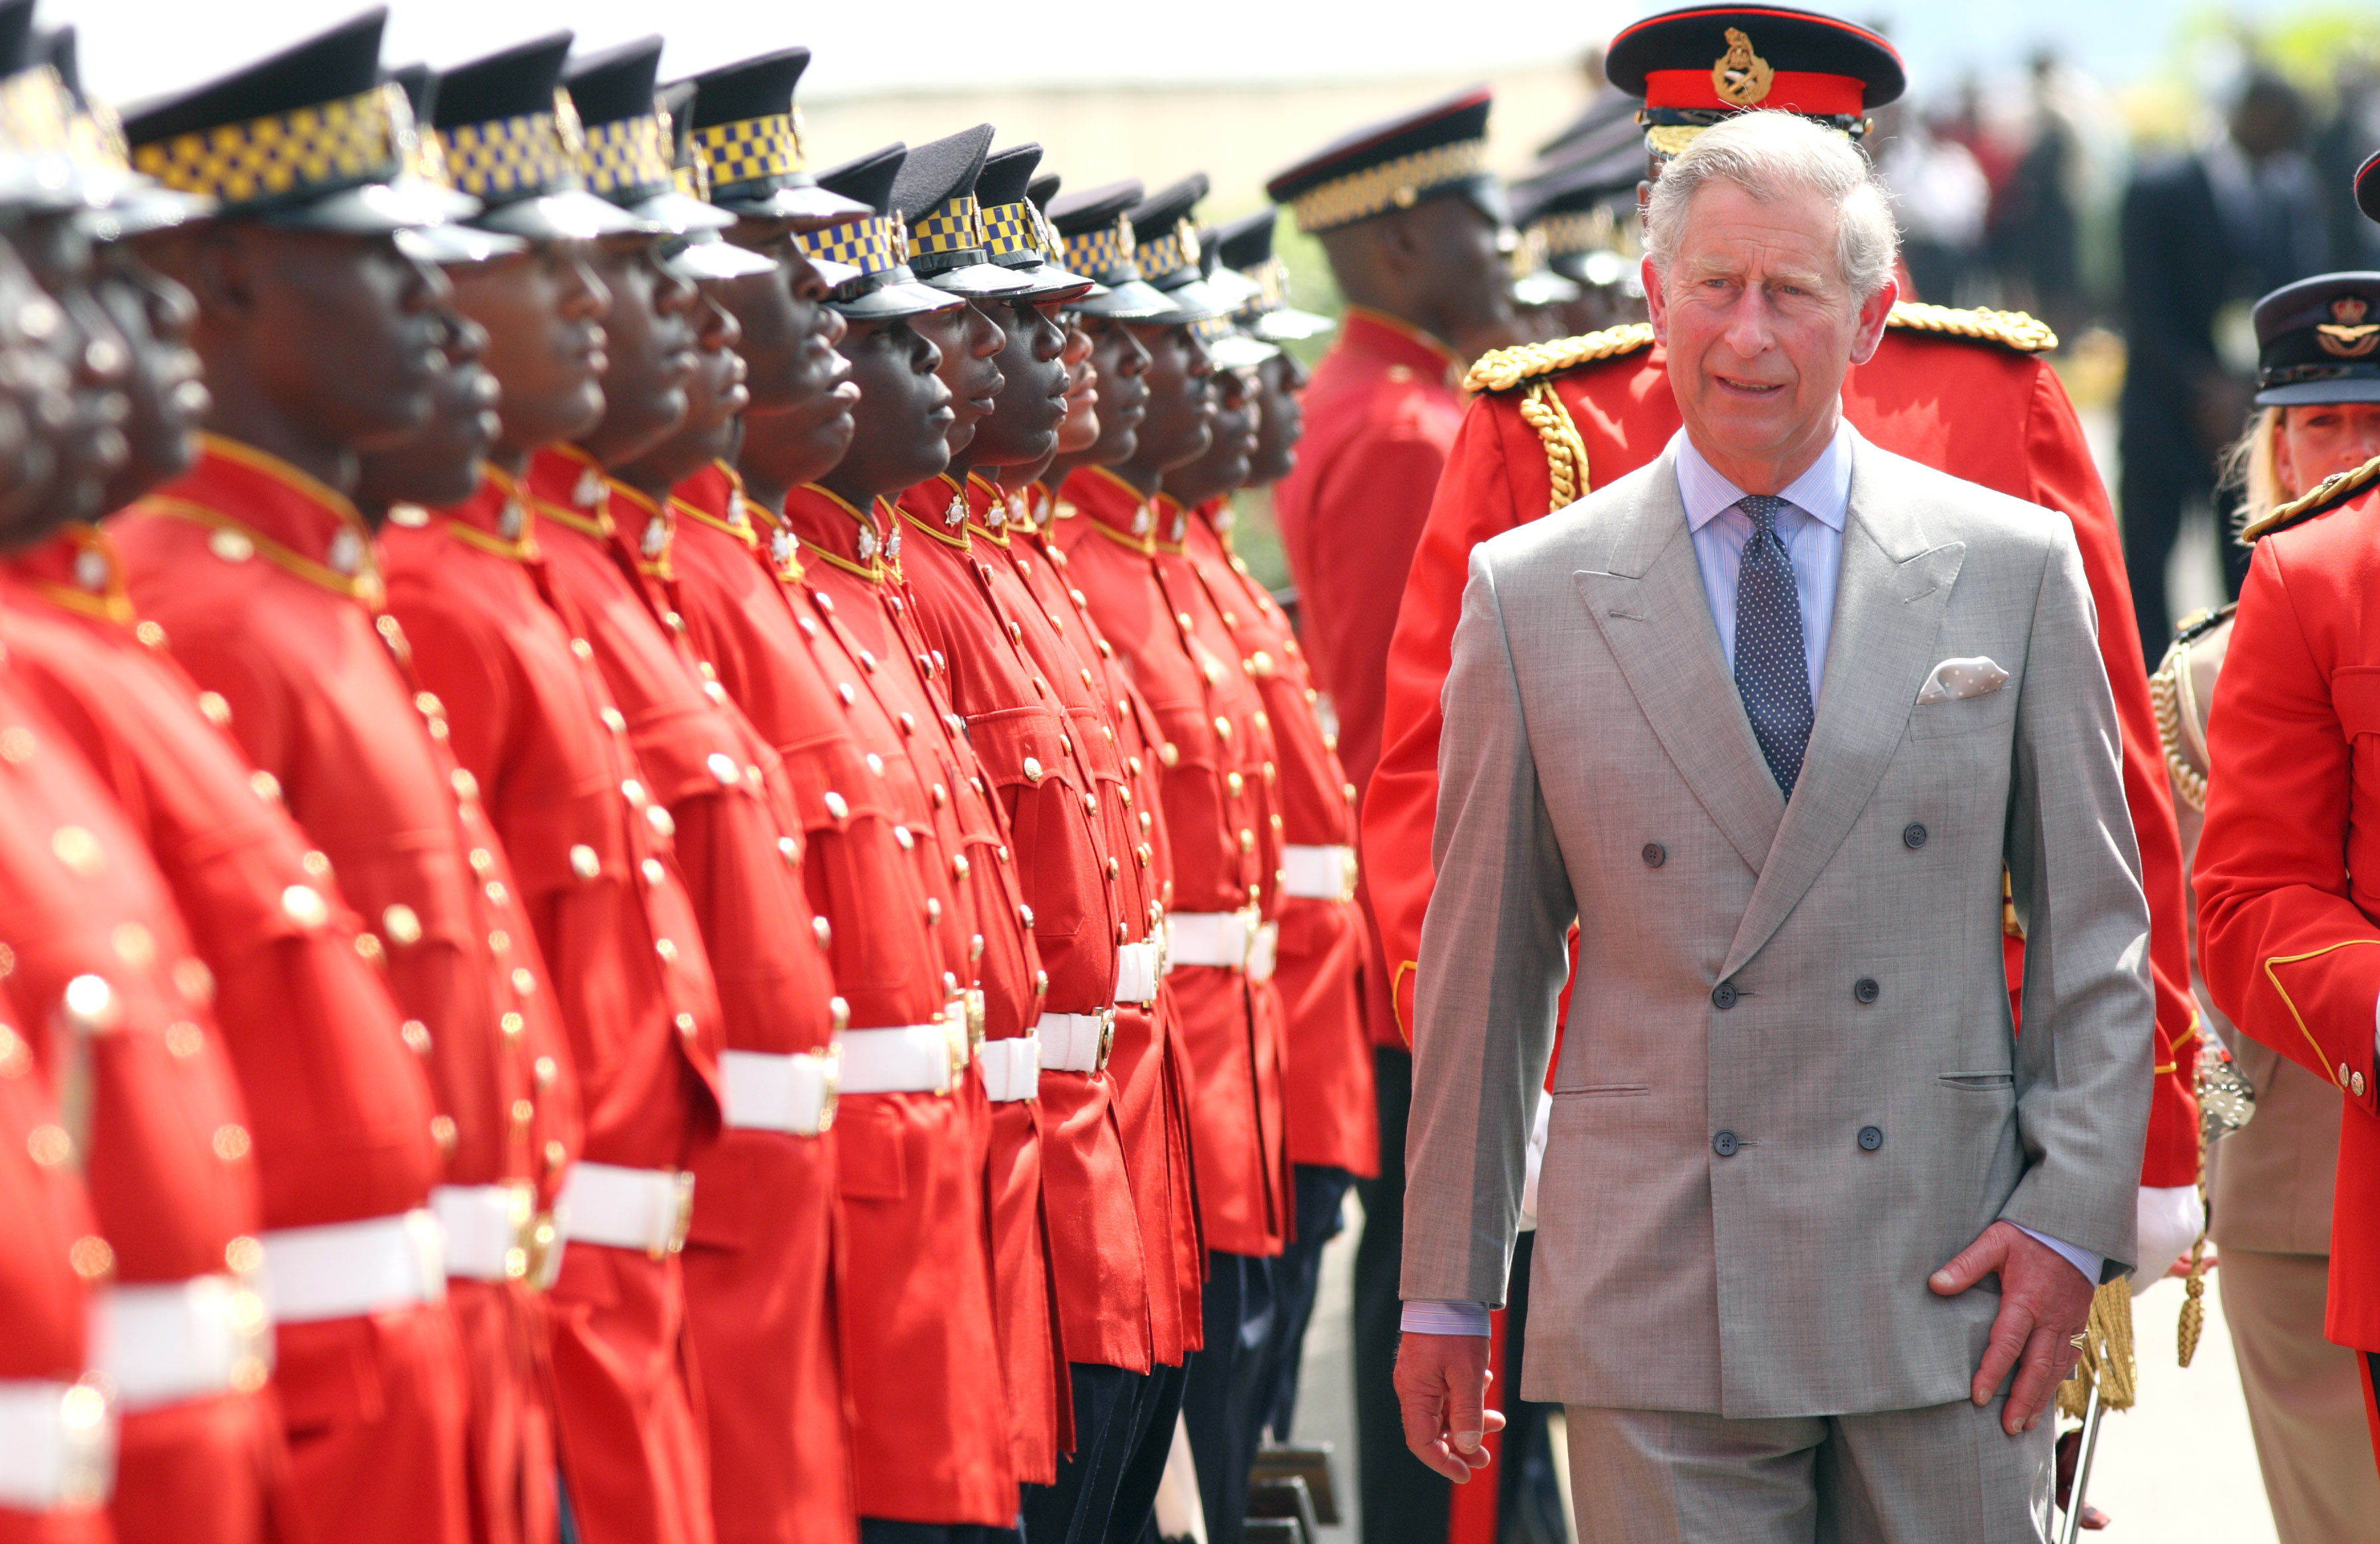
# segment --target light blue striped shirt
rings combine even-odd
[[[1851,480],[1851,443],[1857,433],[1845,420],[1813,466],[1779,492],[1788,505],[1777,516],[1776,528],[1793,566],[1799,599],[1812,704],[1818,702],[1835,607]],[[1738,582],[1742,551],[1754,530],[1751,517],[1736,505],[1746,494],[1710,467],[1682,428],[1671,441],[1680,489],[1706,594],[1731,676],[1733,669]]]

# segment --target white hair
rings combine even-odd
[[[1652,188],[1645,213],[1645,252],[1656,270],[1666,274],[1682,239],[1694,195],[1713,181],[1732,184],[1761,203],[1796,195],[1825,201],[1838,211],[1837,259],[1840,274],[1858,304],[1876,294],[1893,274],[1898,250],[1898,233],[1888,193],[1864,154],[1841,135],[1792,113],[1763,110],[1741,114],[1706,129],[1667,164]]]

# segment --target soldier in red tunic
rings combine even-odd
[[[398,251],[392,227],[434,225],[453,195],[399,179],[412,141],[402,91],[379,83],[377,12],[228,79],[151,109],[127,124],[136,165],[178,189],[223,198],[223,212],[198,230],[160,232],[141,244],[197,297],[193,340],[214,396],[200,464],[114,522],[134,614],[159,625],[254,765],[252,789],[283,801],[313,843],[300,863],[318,881],[331,874],[373,929],[351,946],[385,968],[408,1041],[428,1062],[437,1111],[426,1152],[403,1080],[373,1063],[339,1069],[347,1101],[322,1090],[250,1104],[304,1121],[282,1139],[259,1117],[265,1185],[264,1264],[278,1327],[278,1381],[303,1510],[358,1537],[459,1540],[468,1530],[465,1429],[478,1404],[444,1295],[447,1280],[500,1284],[526,1274],[540,1167],[529,1145],[541,1091],[528,1022],[551,1011],[543,964],[469,775],[453,762],[441,705],[408,676],[401,627],[387,614],[370,532],[348,499],[358,451],[419,432],[429,418],[441,355],[443,281]],[[385,1045],[330,988],[338,978],[292,943],[342,924],[310,882],[282,891],[279,951],[242,960],[253,1015],[301,1037],[307,1054],[259,1056],[260,1077],[321,1065],[320,1046],[353,1036],[359,1057]],[[291,186],[268,188],[232,146],[280,142],[292,135],[322,138]],[[467,1287],[454,1295],[466,1335],[501,1343],[513,1332],[507,1293]],[[442,1271],[427,1199],[446,1218],[488,1223],[468,1235],[457,1226]],[[293,1021],[285,996],[320,1015]]]
[[[850,271],[828,297],[846,328],[838,346],[858,388],[850,452],[809,483],[790,483],[796,469],[819,467],[808,434],[756,420],[743,458],[754,505],[768,512],[779,571],[799,589],[804,621],[832,638],[850,663],[832,664],[837,697],[854,706],[864,693],[900,731],[895,753],[870,752],[868,800],[891,800],[905,821],[895,831],[927,870],[927,928],[960,1015],[956,1057],[937,1059],[924,1027],[870,1028],[856,1059],[846,1033],[844,1084],[873,1093],[874,1147],[864,1170],[846,1165],[841,1204],[856,1266],[844,1319],[854,1367],[856,1462],[862,1539],[970,1538],[1013,1526],[1018,1508],[1018,1430],[1009,1413],[1002,1369],[1050,1366],[1047,1341],[1005,1343],[1000,1301],[1016,1302],[1015,1275],[995,1281],[995,1222],[1038,1198],[1039,1176],[1022,1144],[1007,1148],[1008,1168],[991,1169],[993,1094],[1015,1089],[1045,985],[1017,868],[1022,862],[941,681],[951,666],[917,629],[902,575],[903,529],[885,500],[946,464],[949,395],[934,375],[940,356],[914,327],[915,318],[956,308],[956,298],[915,281],[891,197],[905,154],[895,146],[820,174],[821,186],[868,206],[869,215],[800,237],[804,252]],[[1042,1408],[1062,1412],[1060,1381]]]
[[[2380,1012],[2380,897],[2373,888],[2373,782],[2365,736],[2380,730],[2380,615],[2372,603],[2380,577],[2380,458],[2334,477],[2242,531],[2254,545],[2208,724],[2205,821],[2194,866],[2202,964],[2210,993],[2235,1026],[2333,1084],[2342,1097],[2325,1336],[2359,1352],[2366,1416],[2380,1462],[2380,1064],[2374,1024]],[[2380,155],[2360,168],[2355,191],[2366,216],[2380,221]],[[2327,374],[2345,371],[2351,356],[2335,354],[2313,368]]]

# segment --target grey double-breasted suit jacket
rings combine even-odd
[[[1571,922],[1579,924],[1579,976],[1554,1085],[1532,1285],[1525,1396],[1594,1405],[1767,1416],[1907,1409],[1963,1399],[1998,1307],[1997,1284],[1945,1300],[1926,1278],[1999,1218],[2129,1265],[2151,1078],[2147,917],[2120,780],[2118,729],[2077,549],[2066,519],[1855,441],[1837,603],[1814,731],[1790,806],[1758,750],[1711,620],[1670,456],[1474,551],[1444,699],[1435,884],[1421,950],[1402,1276],[1406,1298],[1500,1302],[1513,1238],[1532,1092],[1544,1084]],[[2022,1036],[2013,1033],[2002,965],[2002,865],[2028,933]],[[1980,655],[2009,673],[1999,689],[1919,705],[1937,663]]]

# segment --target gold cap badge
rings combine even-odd
[[[1755,55],[1745,32],[1730,27],[1724,32],[1729,45],[1727,53],[1715,63],[1712,71],[1713,89],[1721,100],[1742,108],[1755,107],[1771,92],[1774,73],[1767,62]]]
[[[2333,301],[2330,307],[2333,322],[2316,326],[2317,341],[2322,349],[2336,358],[2359,359],[2370,355],[2380,346],[2380,323],[2368,323],[2363,321],[2370,308],[2362,298],[2348,297]]]

